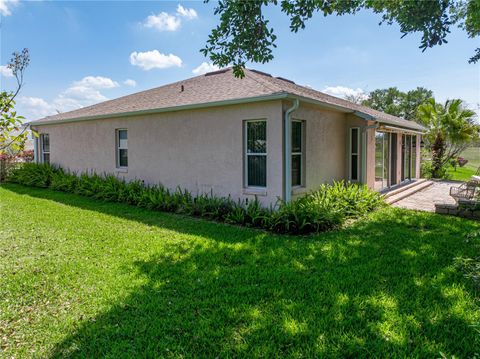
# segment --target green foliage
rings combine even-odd
[[[276,46],[276,36],[273,29],[269,25],[269,20],[263,13],[264,8],[280,5],[281,9],[290,19],[290,31],[295,32],[306,27],[306,22],[318,12],[324,16],[354,14],[362,9],[369,10],[381,15],[382,19],[381,23],[390,25],[397,23],[403,36],[418,32],[422,34],[420,48],[424,51],[428,48],[446,43],[451,27],[456,25],[465,31],[468,37],[474,38],[480,34],[480,4],[478,0],[467,0],[463,1],[449,0],[416,1],[406,0],[349,0],[312,1],[298,0],[256,0],[242,1],[218,0],[215,9],[215,15],[220,15],[220,22],[212,31],[205,46],[201,51],[204,55],[209,57],[217,66],[224,67],[233,64],[235,76],[244,77],[243,69],[247,62],[265,63],[273,59],[272,51]],[[480,57],[480,49],[476,49],[476,53],[469,61],[476,62]]]
[[[416,89],[405,92],[400,91],[395,87],[384,89],[378,89],[370,92],[367,99],[362,102],[363,105],[367,106],[380,111],[396,116],[409,120],[418,121],[417,116],[418,107],[422,104],[426,103],[429,99],[433,98],[433,93],[432,91],[422,87],[417,87]]]
[[[454,258],[478,258],[480,254],[480,222],[451,216],[386,207],[372,213],[341,230],[302,238],[285,236],[155,211],[119,203],[105,202],[58,191],[7,184],[0,186],[0,324],[1,358],[283,358],[440,358],[440,352],[449,358],[477,358],[480,351],[480,287],[471,274],[479,273],[470,264],[457,266]]]
[[[0,91],[0,156],[4,153],[15,153],[23,150],[27,136],[26,127],[22,126],[24,118],[23,116],[18,115],[15,109],[15,98],[19,93],[23,83],[23,74],[30,61],[28,49],[23,49],[22,53],[13,53],[12,58],[6,67],[10,70],[17,81],[17,88],[15,92]]]
[[[451,179],[451,174],[448,173],[448,169],[447,166],[443,166],[439,168],[434,169],[432,161],[422,161],[421,166],[421,174],[422,178],[432,179],[433,178],[440,179],[444,179],[446,180]]]
[[[378,193],[371,191],[365,186],[337,182],[332,185],[323,185],[317,190],[289,203],[279,202],[276,209],[263,208],[257,199],[248,202],[234,201],[230,198],[218,197],[211,193],[194,196],[189,192],[179,188],[172,192],[160,185],[146,186],[140,179],[128,182],[111,175],[99,175],[95,173],[84,173],[77,175],[49,165],[28,163],[13,169],[8,179],[11,182],[38,187],[48,187],[54,190],[73,193],[102,200],[125,203],[154,210],[190,215],[228,223],[260,228],[279,233],[302,234],[326,231],[338,228],[344,223],[345,219],[359,217],[379,207],[382,203],[381,197]]]
[[[50,186],[52,178],[54,173],[59,173],[59,170],[47,164],[25,163],[18,166],[11,171],[8,175],[8,181],[22,184],[28,186],[46,188]]]
[[[466,108],[461,100],[457,99],[451,100],[447,100],[444,105],[437,103],[434,99],[430,99],[424,104],[419,106],[418,111],[418,117],[420,121],[427,129],[427,133],[424,138],[431,153],[432,159],[431,176],[437,178],[441,178],[443,170],[453,157],[455,158],[470,145],[479,139],[480,135],[480,127],[475,121],[475,112]]]

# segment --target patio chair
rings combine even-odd
[[[472,175],[471,180],[472,181],[476,182],[480,184],[480,167],[479,167],[476,172],[475,175]]]
[[[476,189],[480,184],[476,181],[469,181],[464,183],[463,183],[459,186],[452,186],[450,189],[450,196],[451,196],[456,200],[463,199],[470,200],[474,199],[475,195]]]

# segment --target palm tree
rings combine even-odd
[[[466,108],[461,99],[447,100],[444,105],[438,103],[431,99],[418,107],[418,117],[421,123],[427,128],[428,132],[424,137],[429,147],[432,157],[432,176],[437,177],[441,176],[441,170],[451,159],[456,157],[470,144],[479,138],[480,134],[480,127],[475,121],[476,115],[474,111]]]

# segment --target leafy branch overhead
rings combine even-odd
[[[422,1],[400,0],[275,0],[220,0],[215,9],[215,15],[220,15],[220,23],[212,31],[205,46],[201,51],[204,55],[209,57],[217,66],[224,67],[233,64],[235,76],[244,77],[243,70],[247,62],[266,63],[273,59],[273,50],[276,46],[276,36],[273,28],[269,26],[269,20],[263,15],[263,9],[268,6],[280,6],[282,11],[290,18],[290,31],[295,32],[305,28],[307,21],[317,13],[323,14],[323,16],[353,14],[363,9],[368,9],[382,16],[380,24],[398,24],[403,37],[409,34],[418,32],[422,34],[420,48],[423,52],[428,48],[445,43],[452,26],[458,26],[466,32],[468,37],[473,38],[480,35],[480,0],[436,0]],[[476,48],[469,62],[474,63],[480,60],[480,48]]]
[[[6,91],[0,91],[0,154],[7,151],[16,152],[23,149],[27,136],[27,127],[23,125],[24,117],[18,115],[15,109],[15,99],[22,87],[24,82],[24,73],[30,62],[29,50],[25,48],[20,52],[14,52],[10,61],[7,66],[11,71],[16,80],[17,84],[16,90],[12,92]]]

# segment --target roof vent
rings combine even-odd
[[[182,83],[180,92],[184,92],[184,86]]]
[[[291,80],[281,77],[276,77],[276,78],[281,80],[284,81],[294,84],[295,84],[295,82]]]
[[[229,68],[224,68],[219,70],[206,73],[205,76],[209,76],[214,75],[221,74],[226,72],[229,71]]]
[[[270,77],[272,77],[272,75],[271,74],[256,70],[252,69],[250,69],[250,71],[258,74]]]

